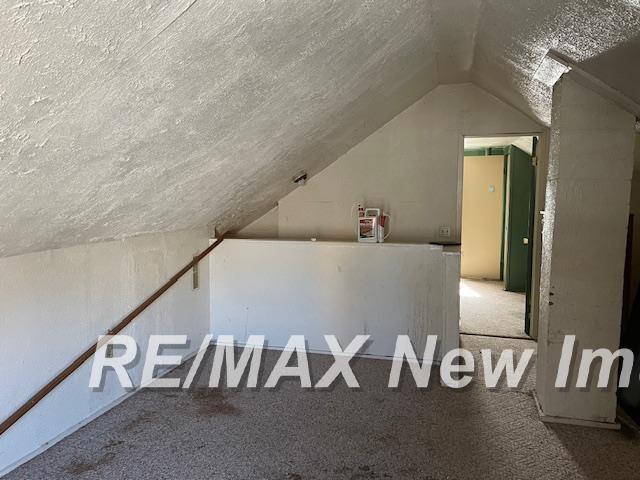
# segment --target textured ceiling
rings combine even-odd
[[[361,1],[281,0],[135,0],[114,2],[69,0],[15,1],[0,2],[0,218],[0,256],[212,223],[220,232],[240,227],[267,210],[293,187],[289,179],[300,170],[319,171],[439,83],[473,81],[543,123],[549,123],[549,88],[532,78],[548,47],[557,49],[606,82],[640,102],[639,54],[640,10],[637,0],[564,2],[512,0]]]
[[[561,1],[539,0],[483,0],[475,42],[472,81],[548,126],[550,122],[551,88],[535,79],[534,75],[548,50],[554,50],[569,58],[583,70],[621,92],[636,102],[640,104],[640,0],[579,0]]]

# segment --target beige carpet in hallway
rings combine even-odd
[[[525,295],[523,294],[504,291],[503,283],[498,281],[490,281],[462,279],[460,286],[460,329],[461,333],[528,338],[524,331]]]

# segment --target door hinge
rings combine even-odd
[[[537,167],[538,165],[538,157],[536,156],[532,156],[532,166]]]

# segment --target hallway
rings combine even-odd
[[[489,281],[466,279],[461,279],[460,286],[460,333],[521,338],[530,338],[524,333],[525,294],[504,291],[503,283],[498,281]]]

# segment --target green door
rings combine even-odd
[[[532,156],[512,145],[510,149],[508,171],[508,184],[506,222],[505,229],[506,233],[505,278],[505,290],[515,292],[528,293],[527,308],[529,308],[533,231],[532,233],[535,187],[535,168],[532,162]]]

